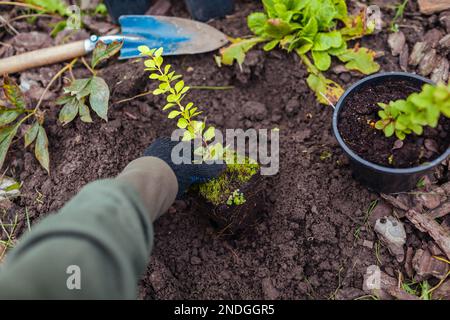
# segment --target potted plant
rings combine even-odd
[[[387,193],[408,191],[414,188],[421,177],[438,165],[450,155],[450,87],[443,84],[435,85],[429,80],[414,74],[398,72],[376,74],[365,78],[352,85],[337,102],[333,117],[333,132],[343,150],[352,161],[354,177],[375,191]]]
[[[261,176],[259,172],[259,164],[250,158],[240,155],[219,143],[211,143],[215,136],[215,128],[211,126],[207,127],[206,122],[197,119],[202,112],[193,102],[185,102],[186,96],[190,89],[184,82],[181,75],[176,74],[169,64],[163,65],[163,48],[151,49],[145,46],[140,46],[139,51],[148,59],[144,62],[146,70],[150,72],[150,79],[159,81],[159,86],[153,91],[153,95],[166,95],[167,104],[161,109],[170,111],[167,118],[176,120],[178,129],[185,129],[182,141],[201,140],[201,146],[194,150],[194,154],[198,155],[205,161],[221,159],[227,164],[226,169],[220,177],[207,183],[196,186],[195,190],[201,199],[195,204],[199,212],[211,219],[213,225],[218,228],[222,234],[235,234],[251,224],[264,207],[265,197]]]

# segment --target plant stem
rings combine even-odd
[[[197,90],[227,90],[234,89],[234,86],[191,86],[190,89]],[[150,91],[143,92],[134,96],[130,98],[126,98],[113,103],[114,104],[120,104],[122,103],[131,101],[138,98],[146,96],[152,94],[152,90],[148,90]]]
[[[233,86],[191,86],[190,89],[199,90],[230,90],[236,88]]]
[[[83,58],[82,56],[81,61],[87,69],[91,72],[93,76],[96,76],[96,71],[90,67],[88,63],[86,61],[84,57]]]
[[[77,62],[78,58],[75,58],[68,64],[61,69],[51,80],[45,89],[40,97],[38,102],[32,114],[35,114],[39,108],[42,102],[45,95],[48,91],[52,84],[66,71],[71,69],[76,62]]]
[[[47,17],[52,18],[50,17],[54,17],[57,15],[43,14],[25,14],[13,18],[7,21],[10,22],[16,21],[18,20],[36,17]]]
[[[151,89],[150,91],[147,91],[136,95],[130,98],[126,98],[113,103],[114,104],[120,104],[126,102],[131,101],[140,97],[146,96],[152,94],[152,93]]]
[[[11,1],[0,1],[0,5],[10,5],[15,6],[28,8],[33,9],[37,11],[45,11],[45,8],[38,6],[37,6],[30,4],[17,2]]]

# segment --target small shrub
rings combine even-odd
[[[227,168],[223,174],[218,178],[199,186],[199,193],[205,198],[215,205],[226,203],[235,190],[243,183],[248,182],[252,176],[258,172],[260,166],[253,161],[247,158],[243,161],[238,161],[238,156],[234,151],[230,150],[219,143],[212,144],[211,142],[215,136],[215,128],[211,126],[207,126],[205,121],[198,120],[198,116],[203,112],[192,102],[184,102],[190,88],[181,80],[182,76],[175,73],[169,64],[163,65],[164,61],[162,56],[163,52],[163,48],[155,49],[151,49],[145,46],[141,46],[138,48],[142,55],[149,58],[144,61],[145,70],[150,71],[150,79],[159,81],[159,85],[153,92],[154,95],[166,94],[166,105],[161,109],[169,111],[168,116],[169,119],[174,119],[178,128],[185,130],[182,141],[190,141],[196,139],[202,140],[202,146],[193,151],[197,155],[201,155],[203,160],[210,160],[219,159],[224,160],[227,164]],[[243,195],[236,201],[242,204]],[[234,200],[232,204],[237,204]]]
[[[377,103],[381,110],[377,113],[380,118],[375,124],[375,128],[383,131],[386,137],[390,137],[395,134],[398,139],[404,140],[408,134],[414,133],[418,135],[422,135],[424,126],[436,127],[441,116],[450,117],[450,86],[441,83],[435,86],[428,84],[424,85],[421,92],[410,94],[407,98],[389,102],[388,104],[382,103]]]

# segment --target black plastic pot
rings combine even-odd
[[[384,83],[388,86],[391,79],[400,79],[421,86],[426,83],[434,83],[430,80],[414,74],[399,72],[389,72],[385,73],[381,73],[369,76],[359,81],[350,87],[342,96],[338,102],[335,109],[332,122],[334,135],[344,151],[350,159],[352,165],[354,178],[374,191],[386,193],[402,192],[409,191],[416,187],[418,180],[447,158],[450,154],[450,147],[440,156],[431,162],[417,167],[407,168],[394,168],[386,167],[372,163],[364,159],[351,150],[344,141],[338,129],[339,116],[341,108],[345,105],[347,97],[352,94],[365,87],[380,83]]]
[[[152,0],[134,0],[130,1],[118,0],[105,0],[105,4],[108,10],[109,14],[114,22],[117,23],[118,19],[121,15],[137,15],[144,14],[150,7]]]
[[[185,0],[188,10],[193,18],[200,21],[207,21],[211,19],[223,17],[227,15],[232,13],[234,9],[234,0]]]

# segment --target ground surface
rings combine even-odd
[[[190,85],[235,86],[233,90],[194,90],[189,98],[201,106],[210,121],[219,128],[280,128],[280,173],[267,180],[269,198],[272,209],[253,230],[239,240],[228,240],[217,237],[208,222],[192,211],[190,199],[176,203],[156,224],[155,245],[147,272],[141,280],[140,297],[148,299],[274,299],[305,299],[354,298],[365,295],[362,290],[363,275],[368,265],[378,264],[391,275],[400,267],[382,245],[378,251],[376,236],[365,227],[366,212],[371,202],[379,197],[353,180],[348,164],[331,132],[332,108],[318,104],[305,82],[306,72],[297,57],[278,50],[268,53],[255,49],[248,56],[242,73],[238,67],[217,68],[212,54],[167,59]],[[123,104],[113,105],[110,109],[108,124],[95,117],[93,124],[83,124],[78,119],[65,127],[56,123],[56,109],[50,96],[47,103],[50,116],[47,125],[49,134],[52,172],[50,176],[41,169],[31,152],[15,145],[7,160],[10,175],[24,182],[23,194],[8,212],[19,217],[19,233],[26,230],[26,209],[33,223],[60,208],[88,182],[117,175],[128,162],[141,155],[144,149],[157,137],[171,133],[173,125],[160,110],[162,100],[149,96]],[[141,62],[111,62],[102,73],[112,89],[112,102],[135,95],[149,88]],[[231,36],[247,35],[246,15],[262,6],[257,1],[237,1],[236,15],[210,23]],[[399,70],[398,58],[392,56],[387,48],[387,32],[367,38],[361,44],[384,53],[378,60],[383,71]],[[329,76],[347,87],[362,76],[354,74],[329,72]],[[242,107],[248,102],[258,102],[258,112],[262,117],[256,118]],[[32,74],[56,73],[58,66],[33,70]],[[176,15],[188,16],[183,7],[178,4],[171,12]],[[32,29],[47,32],[45,23],[37,23]],[[413,44],[424,32],[407,39]],[[408,241],[415,242],[420,234],[411,236]],[[9,34],[3,33],[3,42],[10,38]],[[411,227],[407,225],[407,232],[412,233]],[[84,73],[80,68],[75,74]]]

